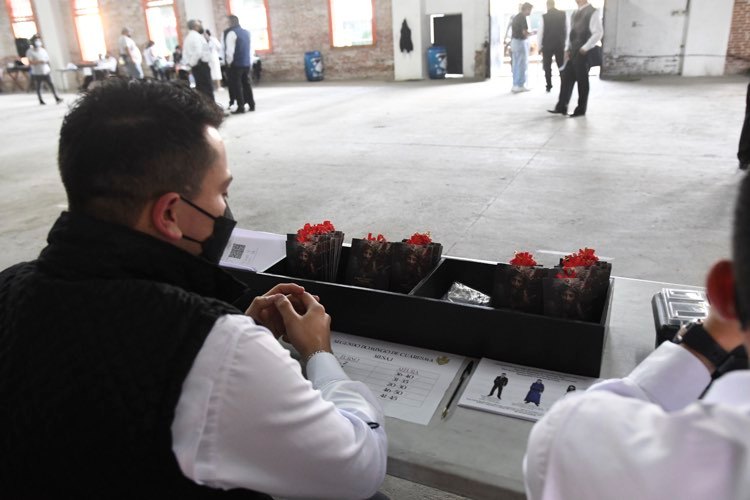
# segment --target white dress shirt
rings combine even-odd
[[[246,488],[286,498],[366,498],[374,495],[386,475],[387,441],[382,410],[374,396],[364,384],[349,379],[334,356],[328,353],[315,354],[307,364],[308,380],[303,377],[300,366],[267,329],[256,325],[248,316],[228,315],[219,318],[208,336],[183,384],[172,427],[173,449],[184,475],[200,484],[223,489]],[[381,425],[372,430],[370,422]]]
[[[49,62],[49,57],[48,53],[44,47],[32,47],[28,49],[26,56],[30,62],[30,73],[32,75],[38,76],[47,75],[51,73]],[[37,64],[30,61],[37,61]]]
[[[589,30],[591,34],[587,41],[583,45],[581,48],[587,51],[594,47],[603,37],[603,27],[600,9],[596,9],[594,13],[591,16],[589,24]],[[570,50],[570,37],[568,31],[568,35],[566,38],[566,50]],[[591,4],[587,3],[581,7],[572,15],[575,16],[582,9]],[[568,25],[572,29],[573,23],[572,18]]]
[[[142,55],[140,50],[137,46],[135,42],[128,36],[122,35],[118,41],[118,45],[121,55],[129,55],[135,65],[141,65],[142,61]]]
[[[183,57],[182,62],[192,67],[196,66],[200,61],[208,63],[210,60],[210,48],[207,41],[203,35],[194,30],[190,30],[183,43],[182,52]]]
[[[526,491],[530,499],[626,499],[630,500],[669,499],[750,499],[750,370],[731,372],[717,380],[702,400],[696,400],[711,380],[708,370],[697,358],[681,346],[666,342],[641,363],[627,378],[602,381],[583,393],[570,395],[558,402],[532,429],[524,462]]]

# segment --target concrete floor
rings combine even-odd
[[[235,180],[229,200],[240,227],[284,233],[296,230],[304,223],[328,219],[345,232],[348,240],[374,232],[395,240],[428,230],[449,255],[497,261],[507,261],[516,250],[568,252],[587,245],[613,261],[614,275],[700,286],[709,263],[728,254],[730,220],[735,187],[740,177],[734,158],[743,117],[746,77],[704,78],[660,77],[631,82],[602,81],[593,77],[589,113],[585,118],[569,119],[544,112],[553,106],[557,96],[544,93],[542,84],[529,93],[513,95],[507,79],[473,82],[452,81],[262,84],[255,89],[258,112],[229,118],[222,127]],[[0,114],[5,118],[0,141],[0,268],[37,255],[50,225],[66,202],[55,166],[57,135],[66,106],[38,106],[34,94],[0,94]],[[556,254],[538,253],[544,263],[553,264]],[[221,91],[216,99],[224,103],[227,94]]]
[[[557,254],[588,246],[612,260],[614,275],[702,286],[706,269],[714,260],[728,255],[732,207],[736,184],[741,178],[735,157],[743,117],[747,79],[742,77],[708,78],[659,77],[630,82],[593,80],[588,116],[570,120],[544,111],[554,106],[556,94],[547,95],[536,72],[531,93],[512,95],[507,77],[491,81],[331,82],[259,85],[255,90],[258,112],[230,117],[222,128],[235,180],[229,200],[240,227],[283,233],[294,231],[304,223],[329,219],[350,238],[380,232],[393,241],[426,230],[444,246],[447,255],[506,262],[516,250],[532,250],[546,264],[554,264]],[[0,114],[4,120],[0,142],[0,269],[37,255],[53,220],[66,204],[56,168],[57,135],[66,106],[38,106],[34,94],[0,94]],[[458,498],[389,477],[383,489],[394,498]],[[226,104],[225,91],[216,98]]]

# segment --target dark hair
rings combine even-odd
[[[736,304],[738,315],[743,327],[747,327],[750,322],[750,176],[745,175],[740,185],[735,210],[732,245],[733,263],[735,277],[736,297]]]
[[[239,24],[239,18],[235,15],[229,15],[228,18],[229,22],[232,27],[240,25]]]
[[[204,136],[206,126],[218,127],[224,118],[220,108],[201,94],[183,85],[161,82],[111,79],[84,94],[65,117],[61,128],[58,155],[59,169],[67,194],[70,211],[86,213],[101,219],[133,226],[145,203],[171,191],[188,194],[199,191],[207,169],[214,160],[215,153]]]

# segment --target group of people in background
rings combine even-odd
[[[603,34],[602,18],[599,12],[585,0],[576,0],[578,8],[572,15],[568,26],[565,12],[556,9],[554,0],[547,0],[547,11],[542,17],[542,22],[539,30],[529,30],[527,19],[534,6],[527,2],[521,5],[518,14],[513,17],[508,28],[511,32],[510,48],[513,79],[512,93],[518,93],[530,90],[526,85],[527,80],[530,36],[537,35],[545,75],[546,91],[550,92],[553,87],[551,71],[553,56],[560,72],[561,83],[558,101],[550,113],[573,117],[580,117],[586,115],[589,90],[589,73],[592,63],[590,51],[601,41]],[[573,88],[578,85],[578,103],[573,113],[568,115],[568,105],[572,96]]]
[[[189,82],[191,76],[198,91],[213,99],[215,90],[221,89],[221,82],[225,80],[229,91],[229,107],[237,106],[232,113],[237,114],[256,110],[250,79],[251,61],[251,41],[249,31],[241,27],[238,17],[233,15],[228,17],[230,26],[224,33],[223,43],[204,28],[200,20],[190,19],[187,24],[188,32],[181,46],[177,46],[172,55],[163,57],[158,54],[155,42],[149,41],[146,45],[143,55],[131,37],[131,31],[124,27],[118,44],[120,55],[125,67],[127,76],[137,79],[144,79],[143,62],[151,69],[152,77],[157,80],[170,80],[174,74],[178,80]],[[226,68],[226,74],[222,72],[222,67]]]
[[[100,54],[96,64],[87,68],[80,90],[87,91],[93,82],[103,80],[113,75],[118,75],[140,80],[145,79],[144,64],[148,67],[154,80],[167,81],[174,77],[190,85],[191,76],[197,90],[214,100],[214,91],[220,89],[224,81],[229,91],[229,107],[236,114],[256,110],[250,78],[252,67],[252,52],[250,32],[241,27],[238,17],[231,14],[229,18],[229,28],[225,30],[223,42],[204,29],[200,20],[190,19],[187,24],[189,30],[182,47],[178,45],[172,54],[161,55],[154,41],[149,40],[142,51],[133,39],[129,28],[124,27],[118,40],[118,59],[109,53]],[[58,104],[64,102],[57,93],[50,76],[51,71],[48,54],[39,35],[34,35],[29,41],[29,47],[25,54],[29,62],[32,81],[35,85],[40,104],[46,104],[40,93],[44,84],[50,90]]]

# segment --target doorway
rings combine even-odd
[[[447,55],[447,72],[448,76],[463,76],[463,57],[462,34],[462,15],[458,14],[450,15],[439,14],[431,16],[431,40],[432,44],[445,47]]]

